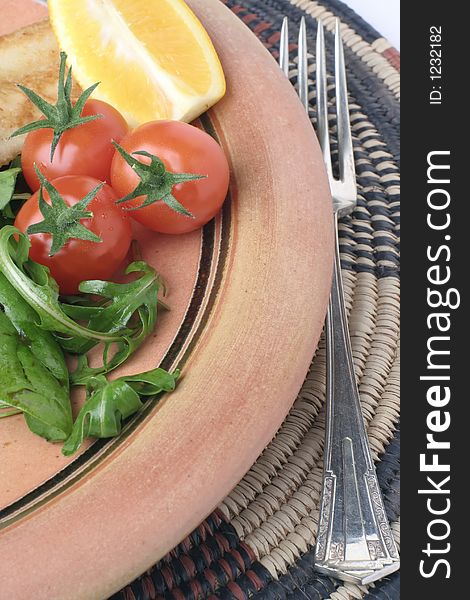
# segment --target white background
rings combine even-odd
[[[388,39],[395,48],[400,49],[400,0],[343,0],[347,6],[351,8],[384,37]]]
[[[400,25],[399,21],[400,15],[400,0],[342,0],[369,24],[375,28],[382,36],[388,39],[395,48],[400,49]],[[44,4],[47,0],[35,0]]]

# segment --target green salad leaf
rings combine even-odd
[[[64,312],[75,319],[86,321],[89,328],[98,331],[106,331],[111,334],[121,332],[123,339],[115,345],[114,353],[110,357],[107,346],[104,353],[103,367],[90,368],[82,345],[73,339],[63,340],[62,347],[69,352],[80,354],[76,370],[71,374],[72,384],[86,384],[88,378],[112,370],[124,362],[142,343],[155,327],[157,316],[158,297],[161,281],[155,270],[143,261],[135,261],[127,267],[126,274],[139,273],[139,277],[128,283],[116,283],[97,280],[83,282],[79,287],[80,291],[86,295],[85,304],[76,303],[62,306]],[[89,298],[95,298],[91,303]]]
[[[49,269],[28,259],[28,254],[30,245],[29,238],[16,228],[8,225],[0,229],[0,270],[16,290],[37,313],[41,327],[50,331],[60,332],[69,336],[93,341],[94,343],[119,341],[119,336],[91,330],[80,325],[67,316],[61,307],[58,297],[58,288],[56,283],[50,275]],[[14,239],[15,235],[18,239],[17,243]]]
[[[79,355],[77,370],[70,375],[72,384],[85,384],[89,377],[108,372],[124,362],[153,330],[156,321],[158,297],[161,281],[155,270],[143,261],[132,262],[126,270],[126,274],[137,273],[141,275],[129,283],[121,284],[96,280],[84,282],[80,285],[80,291],[86,295],[84,301],[79,299],[73,303],[60,303],[57,285],[47,268],[28,259],[29,239],[13,226],[5,226],[0,231],[0,270],[8,281],[37,315],[37,321],[41,328],[55,333],[58,341],[65,352]],[[94,368],[89,367],[86,353],[98,343],[104,343],[103,366]]]
[[[180,372],[169,373],[161,368],[108,382],[104,374],[121,364],[136,350],[153,330],[156,324],[159,290],[165,287],[156,271],[144,261],[131,262],[125,273],[133,279],[125,283],[118,283],[96,280],[82,282],[80,286],[81,295],[61,300],[57,284],[47,268],[29,259],[30,239],[13,226],[7,225],[0,229],[0,418],[22,413],[31,431],[50,441],[65,441],[62,452],[67,456],[75,452],[87,436],[112,437],[120,433],[123,420],[135,413],[142,407],[141,397],[174,390]],[[86,386],[87,400],[73,424],[69,391],[69,384]],[[102,366],[90,367],[86,353],[98,344],[104,345]],[[69,374],[63,352],[78,355],[77,368]]]
[[[62,349],[52,333],[37,326],[37,316],[35,312],[29,305],[16,291],[16,290],[0,271],[0,306],[17,332],[22,338],[36,358],[62,385],[68,388],[69,382],[69,375]]]
[[[0,210],[5,209],[11,200],[14,194],[17,176],[21,172],[21,168],[14,167],[6,170],[0,171]]]
[[[86,437],[107,438],[117,436],[121,431],[122,421],[142,408],[141,395],[156,395],[162,392],[169,392],[174,390],[179,375],[179,371],[171,373],[159,368],[133,376],[122,377],[110,382],[102,375],[89,379],[87,387],[87,399],[75,422],[70,436],[63,445],[62,452],[66,457],[76,452]]]
[[[15,413],[22,412],[31,431],[50,441],[62,441],[68,438],[72,430],[72,415],[68,387],[58,381],[30,349],[3,311],[0,311],[0,410],[0,416],[8,416]],[[3,409],[10,409],[4,413]]]

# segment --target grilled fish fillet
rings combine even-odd
[[[17,87],[18,83],[32,89],[42,97],[49,101],[55,103],[57,96],[57,83],[59,60],[59,50],[56,39],[47,19],[0,38],[0,165],[7,163],[20,153],[24,140],[24,135],[10,139],[10,135],[18,128],[41,117],[40,112]],[[73,95],[76,99],[81,90],[75,82]]]

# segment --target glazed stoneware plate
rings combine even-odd
[[[229,159],[231,170],[230,192],[221,214],[201,231],[175,238],[135,229],[145,257],[167,281],[169,311],[161,314],[155,333],[118,374],[140,372],[161,364],[167,369],[182,368],[182,377],[175,392],[156,402],[148,400],[143,411],[127,423],[119,438],[91,443],[76,457],[66,460],[57,447],[29,433],[21,416],[0,420],[0,598],[19,600],[72,600],[106,598],[147,569],[196,527],[240,480],[276,432],[302,384],[321,333],[330,285],[333,249],[331,204],[320,152],[310,124],[295,93],[274,60],[246,26],[218,0],[191,0],[191,5],[213,38],[227,77],[227,95],[201,119],[202,126],[218,139]]]

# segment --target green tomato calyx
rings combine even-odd
[[[47,233],[51,235],[52,241],[49,257],[55,255],[65,244],[68,240],[72,238],[95,242],[102,242],[101,238],[79,222],[81,219],[93,217],[93,213],[86,210],[89,204],[96,196],[104,185],[104,181],[86,194],[86,196],[74,205],[69,207],[58,191],[44,176],[34,164],[35,171],[41,183],[38,195],[39,208],[44,218],[43,221],[30,225],[27,230],[27,235],[42,233]],[[44,200],[43,193],[44,189],[49,193],[51,205]]]
[[[117,201],[117,203],[123,203],[141,196],[146,197],[140,206],[128,208],[127,210],[136,210],[151,205],[158,201],[162,201],[168,206],[176,212],[192,218],[194,217],[175,197],[172,193],[174,185],[181,183],[205,178],[208,176],[189,173],[174,173],[167,170],[162,160],[156,156],[146,151],[136,151],[131,154],[143,156],[150,158],[150,163],[146,164],[139,161],[126,151],[117,143],[113,141],[113,144],[121,156],[125,161],[136,173],[139,177],[140,181],[134,190],[122,198]]]
[[[30,123],[16,130],[10,137],[13,137],[29,133],[32,131],[45,128],[53,130],[50,158],[52,163],[56,148],[62,134],[67,130],[102,117],[103,115],[99,114],[82,117],[81,114],[86,103],[99,82],[86,89],[73,106],[71,96],[72,84],[72,68],[70,67],[66,77],[65,75],[67,54],[61,51],[58,84],[58,92],[57,101],[55,105],[48,102],[33,91],[19,84],[19,88],[38,109],[44,114],[45,118]]]

